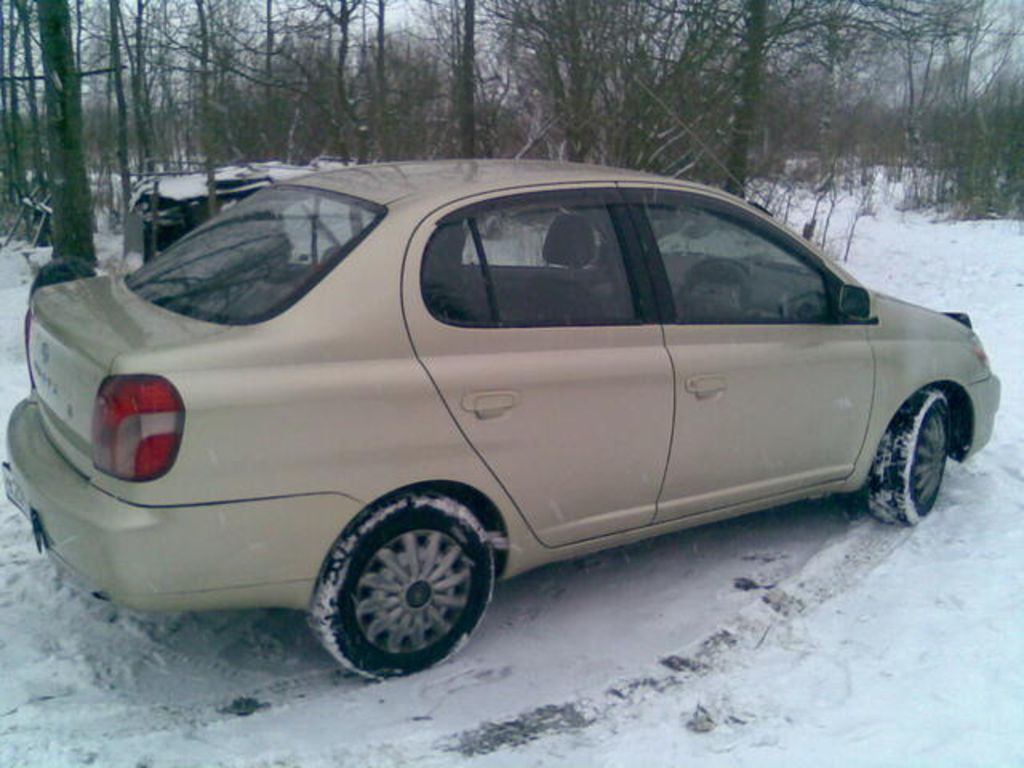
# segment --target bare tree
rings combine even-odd
[[[972,0],[861,0],[872,13],[872,25],[881,39],[893,44],[903,66],[905,75],[905,130],[907,148],[911,167],[921,163],[921,116],[932,96],[935,74],[942,50],[963,27],[965,15]]]
[[[52,229],[55,258],[78,261],[90,265],[95,263],[95,253],[92,235],[92,216],[91,197],[85,163],[85,150],[83,141],[80,75],[75,66],[71,42],[71,20],[66,0],[37,0],[39,23],[43,57],[47,111],[47,132],[49,148],[53,216]]]
[[[476,53],[475,35],[476,15],[475,0],[463,0],[463,9],[460,59],[458,75],[458,96],[457,100],[459,121],[460,146],[461,156],[469,158],[476,156],[475,75]]]
[[[492,13],[503,26],[503,33],[517,39],[530,53],[537,83],[551,102],[553,117],[559,123],[565,142],[564,152],[570,161],[590,160],[597,147],[599,132],[601,85],[614,58],[614,42],[624,22],[619,8],[602,0],[494,0]]]
[[[145,35],[145,23],[147,0],[136,0],[136,8],[133,20],[133,49],[129,52],[130,76],[136,145],[140,168],[152,170],[154,161],[152,141],[153,136],[152,121],[147,74],[147,43]],[[122,22],[121,32],[126,41],[130,38],[123,24],[123,15],[119,14]]]
[[[83,66],[104,71],[108,86],[87,91],[84,153],[92,178],[111,178],[115,168],[126,181],[125,158],[140,170],[204,167],[211,185],[218,161],[282,157],[299,163],[326,153],[360,159],[460,156],[525,156],[605,162],[709,181],[741,193],[751,177],[777,177],[802,156],[813,156],[814,177],[804,176],[830,202],[854,170],[875,162],[919,169],[908,184],[918,204],[939,203],[972,215],[1011,209],[1022,196],[1019,128],[1021,65],[1011,56],[1021,28],[995,0],[559,0],[428,0],[403,17],[385,0],[105,0],[78,0],[70,7],[69,40],[81,33]],[[64,78],[50,79],[45,103],[36,100],[41,10],[55,0],[0,0],[1,208],[45,181],[43,141],[66,152],[42,127],[63,118]],[[52,167],[69,173],[56,155]]]
[[[10,35],[4,35],[4,21],[2,3],[0,1],[0,59],[5,65],[4,69],[11,74],[4,80],[3,101],[3,131],[7,150],[8,182],[8,195],[12,201],[18,201],[26,191],[24,162],[21,138],[22,134],[17,74],[17,30],[18,18],[13,12],[7,22],[12,28]],[[16,11],[12,3],[11,10]]]
[[[743,49],[739,64],[738,85],[733,116],[725,185],[726,190],[740,196],[744,195],[748,172],[748,165],[750,149],[762,87],[767,38],[768,0],[746,0],[745,8]]]
[[[207,0],[194,0],[197,16],[199,40],[199,115],[201,126],[201,138],[204,166],[207,184],[208,215],[213,216],[218,210],[216,187],[216,134],[212,106],[211,81],[211,36]]]
[[[122,223],[126,221],[131,194],[131,185],[129,161],[128,128],[128,113],[122,73],[120,31],[121,25],[120,0],[108,0],[109,20],[109,43],[111,75],[116,102],[117,146],[117,163],[120,180],[120,189],[121,199],[120,210]]]
[[[334,113],[332,121],[335,127],[334,145],[336,153],[342,157],[349,158],[352,154],[351,150],[355,120],[355,116],[349,88],[349,57],[352,46],[352,30],[364,0],[310,0],[311,6],[326,17],[332,26],[331,32],[337,31],[336,54],[334,69]]]
[[[8,61],[4,49],[7,40],[6,31],[6,19],[3,5],[0,1],[0,70],[3,74],[0,78],[0,109],[3,113],[0,117],[0,130],[3,136],[6,150],[5,157],[5,175],[7,183],[6,195],[11,201],[16,200],[17,193],[14,170],[16,163],[12,149],[10,117],[8,107],[8,86],[14,87],[13,79],[14,73],[10,71],[6,63]]]
[[[32,15],[29,0],[12,0],[12,5],[16,8],[22,32],[22,45],[26,96],[29,110],[31,151],[33,171],[33,189],[39,196],[46,197],[46,175],[43,151],[43,133],[37,94],[37,77],[35,65],[34,46],[32,38]]]
[[[377,5],[376,43],[375,54],[375,116],[377,139],[379,151],[384,156],[388,155],[388,138],[389,130],[387,68],[386,26],[386,0],[378,0]]]

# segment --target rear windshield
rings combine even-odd
[[[301,188],[286,187],[267,190],[244,200],[183,239],[127,278],[128,287],[145,299],[174,312],[200,320],[231,325],[258,323],[282,312],[298,300],[353,249],[385,215],[384,207],[350,197]]]

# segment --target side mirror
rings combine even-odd
[[[871,319],[871,301],[869,292],[862,287],[845,284],[840,287],[838,302],[839,317],[843,320],[859,322],[865,322]]]

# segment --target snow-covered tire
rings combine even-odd
[[[321,570],[311,603],[310,624],[321,643],[342,665],[364,676],[376,678],[409,674],[439,663],[459,648],[477,626],[489,602],[494,582],[494,555],[487,532],[466,505],[445,496],[414,493],[371,510],[336,541]]]
[[[943,477],[950,436],[949,404],[940,390],[926,389],[917,393],[904,404],[893,418],[880,444],[869,475],[869,509],[874,516],[883,522],[913,525],[930,512],[938,495]]]

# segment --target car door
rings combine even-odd
[[[661,521],[827,485],[850,475],[863,444],[871,403],[875,365],[864,325],[838,323],[835,303],[840,279],[792,236],[740,206],[715,197],[665,191],[629,192],[646,242],[666,318],[665,339],[675,370],[676,405],[671,453],[656,520]]]
[[[649,289],[632,260],[640,257],[623,246],[630,217],[611,189],[517,195],[462,208],[423,224],[411,242],[405,280],[405,307],[413,346],[460,429],[514,501],[539,540],[552,547],[648,525],[653,520],[671,440],[674,378]]]

